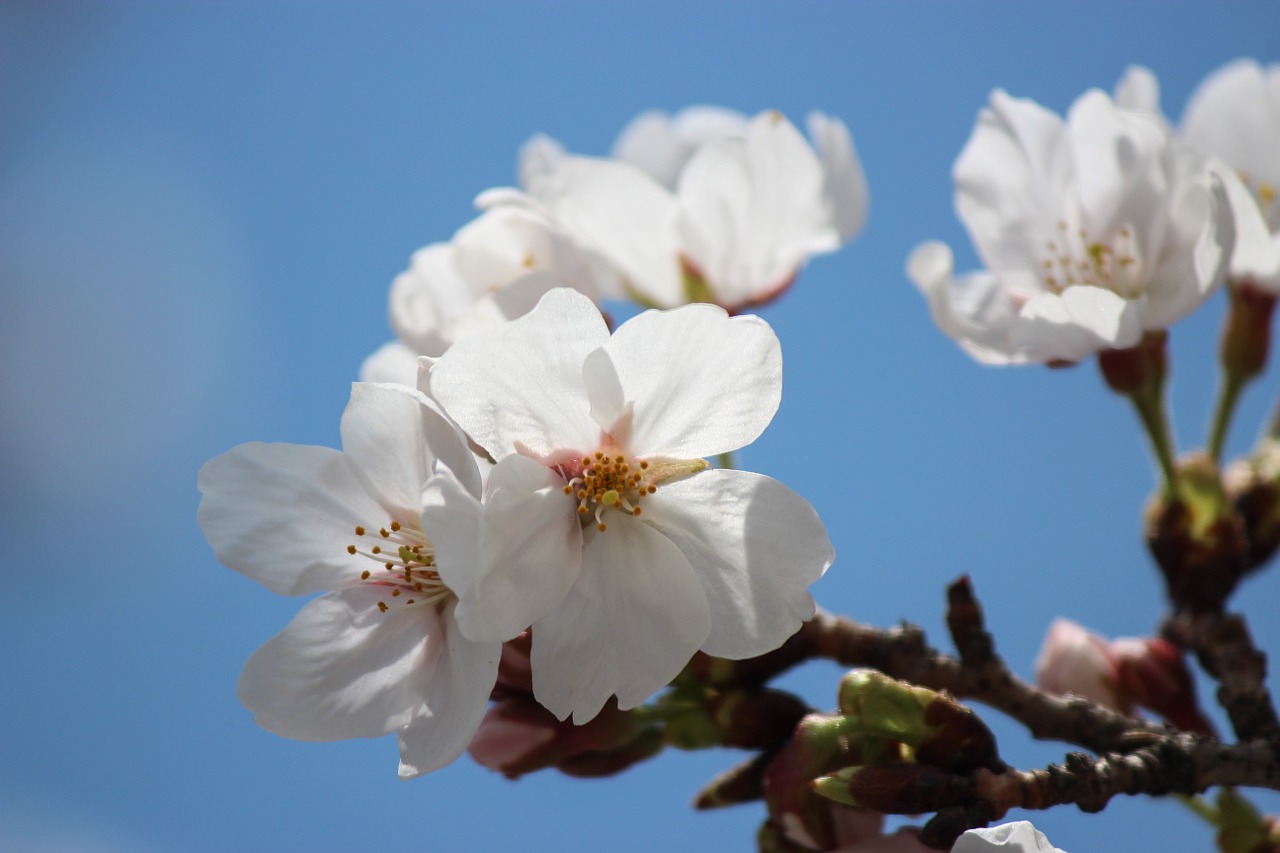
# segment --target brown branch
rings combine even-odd
[[[1244,742],[1261,738],[1280,745],[1280,722],[1269,691],[1265,686],[1266,670],[1266,655],[1255,646],[1243,616],[1211,610],[1207,611],[1182,611],[1167,618],[1162,628],[1164,634],[1171,642],[1194,651],[1203,668],[1219,682],[1217,696],[1219,703],[1226,711],[1238,738]]]

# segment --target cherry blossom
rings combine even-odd
[[[199,473],[199,522],[219,561],[282,595],[324,594],[308,602],[288,626],[251,656],[240,678],[238,696],[262,727],[289,738],[319,741],[398,734],[402,777],[408,778],[440,768],[462,754],[482,718],[496,677],[501,648],[497,642],[470,640],[457,627],[455,589],[468,584],[472,565],[437,561],[433,542],[422,522],[424,491],[432,495],[440,479],[464,494],[479,494],[479,476],[463,438],[426,397],[407,387],[356,383],[340,426],[344,450],[289,444],[246,443],[208,462]]]
[[[988,270],[954,278],[952,253],[944,243],[924,243],[910,255],[907,273],[927,297],[935,323],[979,361],[996,364],[1079,361],[1100,350],[1134,347],[1147,331],[1162,330],[1194,310],[1222,282],[1235,237],[1225,189],[1204,156],[1181,144],[1154,117],[1118,107],[1102,91],[1088,91],[1073,104],[1066,121],[1035,103],[996,90],[954,167],[957,210]]]
[[[1053,847],[1044,834],[1039,831],[1028,821],[1016,821],[991,827],[966,831],[953,845],[951,853],[1066,853],[1058,848]]]
[[[788,287],[810,256],[836,250],[855,235],[865,222],[868,200],[865,179],[848,130],[840,120],[816,112],[809,116],[810,144],[779,111],[766,111],[752,118],[718,108],[695,107],[671,117],[649,112],[634,120],[619,139],[613,161],[568,155],[556,141],[536,136],[522,151],[520,170],[525,189],[571,227],[581,242],[612,262],[637,298],[662,308],[694,301],[714,302],[734,311],[771,300]]]
[[[481,504],[457,488],[426,515],[442,533],[434,541],[440,559],[479,564],[480,570],[458,594],[457,621],[475,641],[502,642],[531,626],[534,696],[560,719],[590,720],[613,694],[627,711],[670,682],[697,650],[732,659],[757,655],[781,645],[815,610],[808,588],[835,558],[822,523],[808,502],[767,476],[712,468],[704,459],[751,443],[770,422],[781,398],[781,359],[777,337],[758,317],[729,318],[724,310],[707,304],[644,313],[623,324],[612,336],[590,300],[568,289],[550,291],[531,313],[503,326],[478,331],[456,342],[430,371],[430,391],[471,438],[496,459]]]
[[[362,365],[361,378],[367,381],[395,382],[412,386],[416,384],[418,355],[439,356],[455,339],[473,329],[504,322],[528,312],[548,289],[560,286],[573,286],[597,302],[607,293],[612,294],[618,286],[610,269],[581,250],[546,211],[534,205],[492,204],[483,194],[477,202],[487,210],[456,233],[450,242],[427,245],[414,254],[409,269],[397,276],[390,289],[389,320],[397,339],[378,350]]]

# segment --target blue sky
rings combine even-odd
[[[752,849],[758,806],[695,815],[689,798],[734,755],[671,753],[610,781],[582,782],[543,772],[512,784],[464,760],[415,783],[397,782],[394,740],[305,745],[262,732],[234,697],[239,668],[299,607],[218,565],[195,524],[196,472],[203,461],[247,440],[331,444],[359,361],[387,338],[385,291],[415,248],[447,237],[471,217],[476,192],[513,181],[517,146],[540,131],[583,153],[605,153],[622,124],[641,110],[713,102],[750,112],[776,107],[797,121],[815,107],[844,118],[854,134],[873,195],[868,227],[851,247],[813,262],[786,299],[762,312],[781,337],[786,367],[783,407],[765,435],[739,462],[782,480],[818,507],[837,549],[837,563],[814,591],[823,606],[881,626],[910,618],[944,646],[943,585],[969,571],[1007,658],[1026,675],[1048,622],[1064,614],[1112,636],[1149,633],[1162,613],[1159,584],[1140,542],[1139,514],[1154,476],[1129,409],[1104,389],[1092,363],[1067,371],[979,368],[936,330],[901,267],[917,241],[946,239],[965,269],[976,259],[953,213],[949,170],[991,88],[1002,87],[1061,111],[1088,86],[1110,88],[1129,62],[1155,69],[1174,117],[1201,76],[1238,55],[1276,62],[1280,4],[1161,2],[473,4],[2,2],[0,12],[0,539],[5,545],[0,627],[0,848],[18,851],[205,851],[241,849],[599,850]],[[1093,818],[1062,809],[1035,819],[1066,850],[1208,850],[1210,833],[1175,804],[1121,799]],[[1174,417],[1183,448],[1202,444],[1214,382],[1221,297],[1172,331]],[[1274,569],[1245,583],[1237,599],[1263,646],[1280,650],[1280,581]],[[1274,374],[1247,394],[1228,449],[1246,450],[1277,391]],[[1062,757],[1063,746],[1032,743],[987,711],[1012,762],[1028,768]],[[816,665],[787,680],[815,706],[832,706],[838,669]]]

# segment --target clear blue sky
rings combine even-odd
[[[950,241],[964,269],[976,259],[953,213],[949,169],[990,89],[999,86],[1062,111],[1088,86],[1110,88],[1129,62],[1154,68],[1174,117],[1201,76],[1238,55],[1280,60],[1280,4],[1235,2],[530,4],[0,3],[0,464],[0,848],[11,851],[432,850],[752,850],[758,806],[695,815],[687,801],[733,755],[672,753],[606,782],[580,782],[544,772],[512,784],[464,760],[415,783],[397,782],[395,741],[300,744],[259,731],[234,695],[241,664],[299,608],[217,564],[195,525],[196,469],[207,459],[249,439],[331,444],[359,361],[387,338],[385,291],[413,250],[462,226],[478,190],[513,182],[517,146],[539,130],[584,153],[602,153],[635,112],[701,103],[783,111],[797,120],[814,107],[843,117],[855,136],[873,194],[869,226],[851,247],[812,263],[787,299],[763,312],[781,337],[787,373],[781,413],[740,464],[779,478],[813,502],[828,525],[839,559],[815,591],[822,606],[880,625],[913,619],[943,645],[943,584],[971,572],[1007,658],[1025,675],[1051,619],[1066,614],[1112,636],[1150,632],[1161,613],[1160,588],[1139,540],[1139,512],[1153,479],[1131,412],[1103,389],[1092,363],[1070,371],[980,369],[937,331],[901,269],[911,247],[927,237]],[[1175,804],[1119,800],[1095,818],[1060,809],[1035,821],[1070,853],[1119,850],[1206,851],[1210,834]],[[1221,298],[1173,331],[1175,417],[1184,447],[1204,441]],[[1263,644],[1280,651],[1280,572],[1247,582],[1237,598]],[[1230,449],[1248,447],[1279,385],[1273,375],[1247,395]],[[1062,757],[1062,746],[1034,744],[999,724],[1006,757],[1025,768]],[[835,667],[815,666],[787,682],[818,706],[834,705]]]

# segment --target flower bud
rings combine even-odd
[[[892,763],[847,767],[813,781],[813,789],[822,796],[842,804],[870,809],[885,814],[917,814],[965,804],[974,798],[972,782],[965,777],[952,774],[928,765],[914,762]]]
[[[1249,546],[1248,559],[1250,570],[1256,569],[1269,560],[1280,546],[1280,439],[1264,436],[1249,458],[1231,463],[1224,476],[1226,493],[1242,520]]]
[[[864,734],[893,739],[914,745],[925,736],[924,709],[939,695],[933,691],[891,678],[875,670],[853,670],[840,681],[838,701],[841,712],[854,720]]]
[[[808,712],[808,705],[791,694],[775,690],[758,690],[748,691],[734,690],[714,695],[707,703],[708,713],[721,730],[723,745],[748,749],[774,749],[790,739],[797,724]]]
[[[694,801],[695,809],[706,810],[753,801],[764,797],[764,775],[774,757],[768,753],[763,753],[722,773],[701,789]]]
[[[914,759],[918,762],[955,773],[968,773],[978,768],[985,768],[996,773],[1003,772],[1007,767],[999,757],[995,737],[975,712],[945,694],[940,694],[926,707],[924,720],[928,730],[926,735],[916,746]]]
[[[834,848],[836,835],[832,804],[814,793],[810,785],[815,778],[851,763],[876,760],[863,752],[864,743],[850,739],[848,721],[844,717],[810,713],[796,727],[792,740],[783,747],[769,764],[764,777],[764,796],[772,824],[785,831],[783,836],[810,849],[828,850]]]
[[[1122,713],[1129,713],[1129,704],[1118,688],[1115,667],[1109,655],[1107,641],[1102,637],[1089,631],[1069,619],[1058,618],[1050,626],[1035,665],[1036,682],[1042,689],[1058,695],[1075,694]]]
[[[1120,689],[1139,705],[1161,715],[1173,725],[1184,731],[1214,735],[1213,725],[1201,711],[1192,678],[1181,650],[1162,638],[1118,638],[1107,646]]]
[[[1149,549],[1165,577],[1169,597],[1176,607],[1202,610],[1220,607],[1249,566],[1249,549],[1242,520],[1227,500],[1218,467],[1207,454],[1189,453],[1177,462],[1178,492],[1175,497],[1157,495],[1147,507],[1146,536]]]

